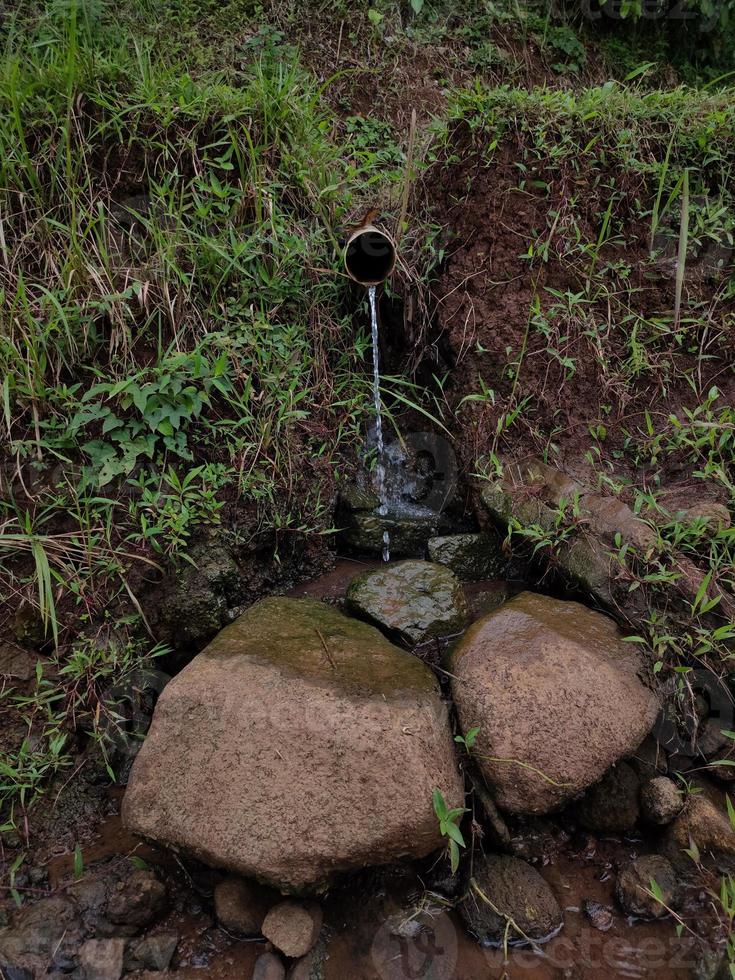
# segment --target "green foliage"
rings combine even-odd
[[[463,745],[467,753],[470,754],[475,745],[478,736],[480,731],[480,727],[472,727],[463,735],[457,735],[454,737],[454,741],[459,744]]]
[[[465,844],[463,836],[459,828],[459,824],[464,813],[468,812],[466,808],[448,808],[440,789],[433,789],[432,800],[435,814],[439,822],[440,831],[442,836],[447,838],[447,848],[452,874],[455,874],[459,867],[460,847],[465,848]]]

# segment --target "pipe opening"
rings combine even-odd
[[[355,233],[348,241],[345,252],[345,267],[348,274],[355,281],[365,286],[377,285],[383,282],[392,272],[396,261],[396,248],[389,236],[373,227],[367,227]]]

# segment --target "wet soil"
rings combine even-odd
[[[615,216],[624,230],[625,245],[607,245],[599,259],[611,269],[624,264],[629,270],[628,284],[610,272],[610,291],[630,287],[641,323],[665,322],[672,317],[674,291],[670,274],[650,264],[646,229],[634,215],[631,202],[648,194],[641,175],[580,167],[569,161],[552,164],[529,155],[527,180],[520,179],[518,162],[527,150],[522,132],[508,136],[488,160],[467,127],[460,123],[450,138],[446,165],[439,162],[426,184],[429,207],[446,232],[448,256],[434,288],[435,318],[432,337],[420,336],[416,346],[429,352],[440,347],[451,373],[443,392],[452,410],[451,425],[462,473],[476,472],[477,461],[493,447],[504,455],[519,457],[557,451],[566,471],[573,475],[593,443],[589,427],[606,426],[602,451],[618,471],[626,469],[625,434],[644,430],[645,410],[664,415],[694,406],[713,384],[721,389],[724,401],[735,396],[732,350],[726,329],[715,331],[705,360],[685,331],[679,339],[641,332],[637,341],[645,347],[646,368],[632,376],[629,329],[620,329],[621,315],[597,300],[561,312],[559,296],[586,296],[587,266],[574,259],[575,233],[594,241],[597,235],[606,182],[618,187],[622,202]],[[693,305],[711,300],[716,284],[693,274],[687,281],[687,300]],[[504,413],[517,406],[516,393],[523,393],[523,409],[497,445],[497,423]],[[529,264],[528,246],[548,250],[545,261]],[[734,304],[728,300],[718,307],[717,325],[733,314]],[[478,400],[478,377],[495,393],[493,399]],[[686,375],[696,375],[699,391],[693,391]],[[540,305],[533,318],[529,312],[536,294]],[[517,378],[511,366],[520,363]]]
[[[693,976],[702,946],[688,935],[677,937],[675,921],[644,922],[628,920],[614,903],[615,868],[648,849],[646,842],[612,838],[569,841],[566,834],[556,827],[542,835],[544,856],[539,870],[552,888],[564,912],[564,929],[547,943],[528,949],[484,949],[466,932],[458,915],[428,886],[440,867],[378,869],[351,877],[324,897],[325,934],[328,938],[323,969],[324,980],[477,980],[481,978],[606,980],[649,977],[659,980]],[[175,907],[153,931],[177,931],[181,937],[171,972],[182,980],[205,977],[221,980],[245,980],[251,976],[256,956],[269,947],[264,941],[238,940],[215,925],[210,897],[191,885],[181,881]],[[128,834],[115,814],[100,824],[94,841],[83,850],[85,866],[91,875],[102,861],[137,856],[168,878],[181,868],[173,856]],[[72,880],[73,854],[53,859],[47,867],[51,888],[62,888]],[[595,928],[584,909],[590,901],[602,906],[605,931]],[[688,901],[695,903],[699,898],[693,890]]]

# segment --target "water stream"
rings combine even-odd
[[[373,368],[373,391],[376,416],[376,444],[377,452],[376,475],[377,490],[379,501],[378,514],[384,517],[387,512],[387,505],[385,481],[385,451],[382,427],[382,408],[380,388],[379,344],[376,295],[376,286],[369,286],[368,294],[371,318]],[[386,529],[383,533],[383,544],[382,557],[385,562],[390,561],[390,540],[389,533]]]

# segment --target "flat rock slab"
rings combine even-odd
[[[656,695],[643,681],[643,663],[634,645],[623,642],[614,621],[581,605],[524,592],[470,627],[453,652],[451,663],[453,693],[463,731],[480,726],[474,754],[499,806],[516,813],[545,813],[557,809],[601,778],[610,766],[635,749],[651,729],[659,710]]]
[[[450,569],[442,565],[419,560],[406,560],[357,575],[348,588],[346,599],[349,610],[377,624],[392,639],[410,646],[416,645],[431,639],[455,634],[461,631],[469,617],[468,606],[459,580]]]
[[[164,688],[148,735],[134,763],[122,810],[127,827],[162,844],[183,849],[201,860],[294,892],[322,885],[336,872],[426,855],[442,844],[432,805],[432,790],[438,787],[453,807],[463,802],[463,787],[456,763],[446,709],[433,674],[420,660],[390,644],[379,631],[313,599],[269,598],[257,603],[227,628]]]

